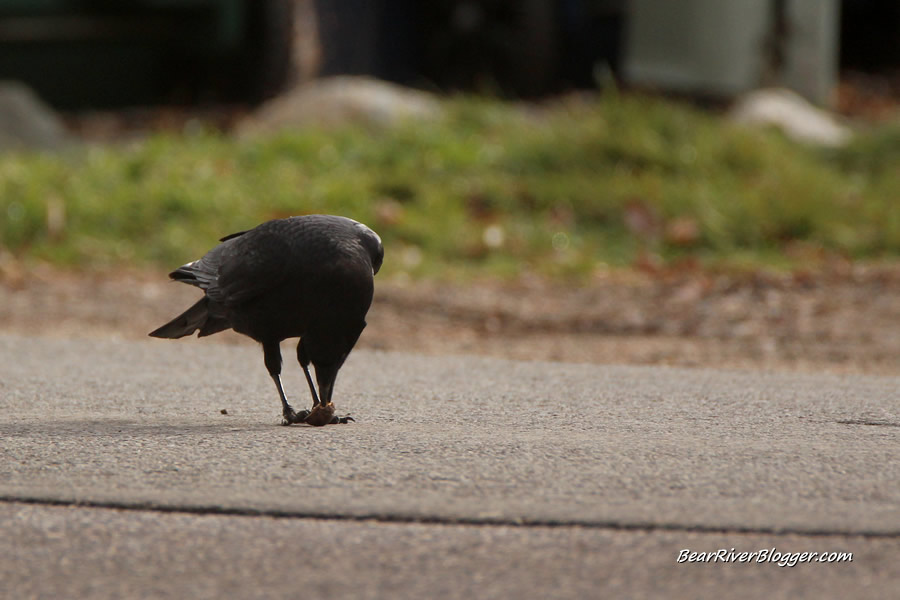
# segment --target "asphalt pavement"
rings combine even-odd
[[[427,598],[754,597],[892,597],[900,587],[900,378],[514,362],[473,356],[439,357],[356,350],[338,376],[335,397],[338,413],[352,413],[357,422],[320,428],[280,425],[280,404],[257,347],[194,339],[180,341],[38,338],[0,335],[0,588],[9,598]],[[295,408],[310,402],[292,347],[284,344],[286,387]],[[722,557],[762,551],[779,558],[797,556],[795,566],[779,566],[778,561],[723,562]],[[853,552],[852,561],[803,563],[802,552]],[[684,551],[718,553],[710,562],[678,562]]]

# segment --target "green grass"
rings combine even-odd
[[[528,109],[485,100],[451,100],[446,118],[385,131],[359,127],[328,131],[306,130],[246,142],[215,134],[155,137],[135,145],[85,148],[60,155],[7,154],[0,156],[0,245],[21,259],[91,267],[128,265],[172,267],[197,257],[223,235],[274,217],[317,212],[344,214],[367,223],[382,235],[387,251],[384,272],[423,275],[516,275],[526,272],[579,277],[602,265],[627,265],[648,254],[667,262],[688,257],[719,265],[793,265],[821,253],[876,260],[900,255],[900,125],[860,136],[850,147],[833,152],[795,145],[776,132],[732,127],[720,117],[678,103],[646,97],[610,94],[593,101],[569,101]]]

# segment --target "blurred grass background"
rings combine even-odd
[[[92,268],[128,266],[171,268],[200,256],[221,236],[275,217],[318,212],[343,214],[365,222],[382,234],[386,247],[385,273],[415,276],[515,276],[527,273],[580,278],[600,268],[627,266],[647,260],[662,264],[688,260],[719,267],[798,267],[832,257],[877,260],[900,257],[900,125],[861,133],[848,148],[825,150],[798,145],[772,130],[750,130],[730,124],[721,116],[670,100],[610,92],[602,96],[576,97],[536,106],[512,105],[490,100],[460,99],[447,101],[445,118],[388,129],[359,126],[328,130],[309,129],[245,141],[214,132],[158,136],[127,144],[77,147],[58,155],[10,154],[0,155],[0,247],[19,260]]]

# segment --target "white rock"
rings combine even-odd
[[[774,88],[757,90],[747,94],[735,103],[730,112],[730,117],[734,122],[747,125],[775,126],[781,129],[788,137],[802,142],[826,146],[840,146],[848,142],[852,136],[851,129],[840,123],[834,115],[813,105],[799,95],[787,89]]]

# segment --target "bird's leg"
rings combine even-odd
[[[298,423],[303,422],[308,414],[308,411],[303,411],[299,414],[295,412],[293,408],[288,403],[283,388],[280,375],[275,373],[272,377],[277,387],[283,408],[283,416],[282,425],[290,425],[294,423]]]
[[[263,345],[265,366],[276,385],[282,405],[283,411],[283,425],[290,425],[293,423],[299,423],[304,421],[309,412],[304,410],[297,414],[287,401],[281,380],[280,375],[282,363],[282,359],[278,343],[268,343]]]
[[[321,403],[318,395],[309,370],[310,359],[309,358],[302,339],[301,339],[297,347],[297,358],[304,372],[313,400],[313,409]]]
[[[313,383],[311,375],[309,371],[308,365],[302,365],[303,370],[313,399],[313,408],[319,404],[320,404],[320,401]]]

